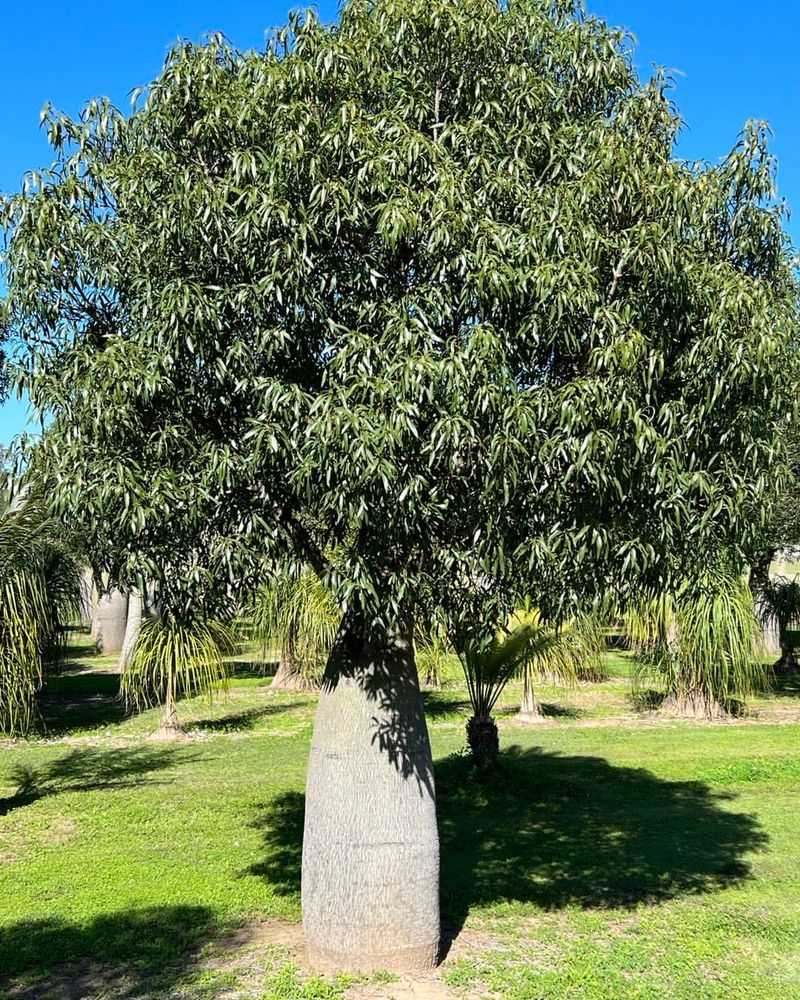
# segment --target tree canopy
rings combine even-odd
[[[662,579],[716,545],[744,552],[754,543],[793,377],[796,292],[764,125],[749,124],[731,153],[716,165],[680,162],[673,153],[680,124],[663,76],[639,83],[627,39],[569,0],[348,0],[336,26],[299,14],[260,52],[239,52],[222,38],[177,46],[129,116],[95,99],[77,121],[49,109],[44,117],[56,162],[3,204],[7,278],[3,325],[26,349],[16,377],[51,423],[32,459],[47,478],[57,509],[82,525],[97,564],[116,577],[158,579],[168,609],[218,601],[270,560],[288,555],[316,567],[342,603],[360,603],[381,616],[425,597],[445,601],[449,580],[485,580],[507,605],[523,592],[554,614],[565,599],[644,579]]]

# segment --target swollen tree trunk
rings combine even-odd
[[[432,758],[414,660],[410,626],[368,636],[363,622],[352,612],[347,612],[328,660],[318,706],[308,768],[302,874],[303,923],[309,960],[317,967],[367,971],[371,969],[418,970],[434,966],[439,948],[439,854]]]
[[[88,623],[93,631],[93,624],[95,608],[97,600],[97,593],[91,568],[86,567],[81,571],[80,580],[80,599],[81,623]]]
[[[780,657],[772,668],[778,673],[791,673],[798,669],[798,664],[793,645],[786,634],[784,632],[779,643],[779,647]]]
[[[98,651],[105,654],[119,653],[122,649],[126,631],[128,608],[128,596],[118,590],[113,590],[108,593],[101,595],[96,604],[92,633],[95,640]]]
[[[272,681],[271,688],[283,691],[305,691],[314,690],[318,685],[304,672],[295,654],[295,643],[290,640],[283,645],[277,669]]]
[[[164,710],[159,728],[154,735],[158,739],[175,739],[185,736],[185,731],[180,722],[176,708],[175,677],[173,672],[170,676],[167,687],[164,705]]]
[[[140,635],[142,624],[144,608],[143,598],[140,590],[132,590],[129,596],[127,622],[119,663],[119,669],[121,673],[127,669]]]

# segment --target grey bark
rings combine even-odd
[[[95,607],[97,600],[97,592],[95,587],[93,574],[91,569],[87,567],[82,570],[80,578],[81,616],[81,621],[91,623],[93,622]]]
[[[362,622],[351,612],[346,613],[326,668],[317,712],[308,769],[302,875],[303,920],[309,960],[318,968],[416,970],[433,967],[439,953],[439,851],[432,759],[415,664],[410,627],[397,627],[379,637],[367,637]]]
[[[120,591],[115,589],[106,594],[101,595],[96,604],[92,633],[95,640],[98,651],[105,654],[119,653],[123,646],[127,622],[128,604],[128,596]]]
[[[130,663],[134,651],[140,635],[144,613],[144,600],[140,590],[132,590],[129,595],[126,625],[119,663],[120,673],[124,672]]]
[[[522,697],[518,717],[520,721],[529,722],[541,722],[546,720],[540,709],[539,704],[536,698],[530,669],[526,666],[523,673],[523,686]]]
[[[315,686],[314,681],[306,677],[296,660],[291,656],[282,654],[270,686],[276,690],[304,692],[314,690]]]

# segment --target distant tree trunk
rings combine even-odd
[[[125,634],[119,662],[119,669],[121,673],[128,667],[141,631],[144,609],[144,603],[141,591],[137,590],[132,590],[129,595],[127,620]]]
[[[100,596],[96,604],[93,622],[93,633],[98,651],[105,654],[119,653],[122,649],[126,631],[128,608],[128,596],[120,591],[115,589]]]
[[[523,688],[520,709],[517,718],[521,721],[534,723],[544,721],[545,717],[541,711],[539,704],[536,698],[533,683],[533,679],[529,667],[525,666],[523,673]]]
[[[473,715],[466,724],[466,730],[467,742],[475,765],[482,770],[491,768],[496,764],[499,756],[499,734],[497,724],[491,716],[481,716]]]
[[[321,968],[415,970],[430,968],[437,962],[439,943],[439,852],[432,759],[415,664],[410,628],[400,626],[379,635],[368,635],[363,621],[351,610],[345,615],[325,671],[317,712],[308,769],[302,876],[302,907],[307,950],[311,963]]]
[[[749,576],[749,586],[755,600],[756,613],[762,628],[762,642],[765,653],[770,656],[781,656],[775,668],[779,669],[784,660],[784,651],[781,639],[781,628],[772,616],[767,615],[759,608],[758,597],[762,594],[769,584],[769,570],[777,551],[773,548],[769,548],[758,554],[751,565]]]
[[[798,669],[798,664],[793,645],[784,632],[782,632],[779,647],[780,657],[772,668],[778,673],[788,673],[793,672]]]
[[[764,590],[769,581],[769,572],[771,564],[778,549],[772,548],[764,550],[757,555],[751,564],[749,576],[749,587],[755,597]]]
[[[81,619],[82,623],[89,623],[92,628],[97,597],[97,593],[94,581],[94,577],[91,569],[88,567],[82,570],[80,580],[81,608]]]
[[[185,732],[177,714],[176,705],[176,687],[174,671],[170,671],[165,694],[164,710],[159,728],[155,734],[156,738],[163,739],[176,739],[184,736]]]
[[[277,669],[270,686],[276,690],[301,692],[317,689],[317,684],[303,669],[296,655],[296,644],[290,636],[281,649],[281,654]]]

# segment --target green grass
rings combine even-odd
[[[477,782],[461,754],[467,697],[453,676],[444,689],[426,694],[436,765],[442,852],[442,903],[452,947],[435,980],[441,995],[522,998],[765,998],[800,998],[800,753],[800,685],[792,681],[755,703],[753,718],[730,724],[683,723],[636,713],[628,693],[629,658],[613,655],[608,682],[565,691],[542,686],[539,696],[555,710],[544,725],[525,727],[512,718],[518,687],[508,689],[500,718],[504,766],[491,783]],[[77,648],[72,662],[47,689],[42,737],[5,744],[0,761],[0,996],[40,998],[71,995],[92,998],[153,997],[327,1000],[363,995],[390,997],[399,987],[388,976],[362,980],[310,977],[281,935],[299,919],[299,873],[305,767],[314,709],[314,697],[272,693],[268,678],[239,671],[228,701],[212,705],[200,698],[179,705],[192,738],[174,746],[146,739],[157,726],[158,712],[125,718],[114,698],[119,677],[99,669],[110,664]]]

